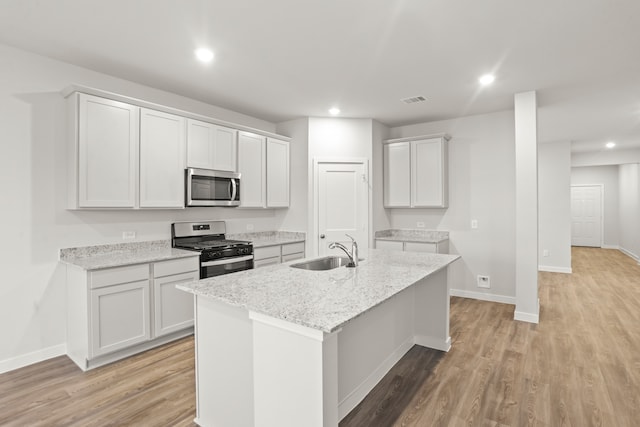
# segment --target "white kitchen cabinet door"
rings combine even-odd
[[[187,283],[199,280],[199,271],[191,272],[167,276],[154,279],[154,310],[155,318],[154,325],[155,329],[154,334],[155,337],[161,336],[193,326],[194,322],[194,308],[193,294],[176,289],[176,285],[182,283]]]
[[[91,290],[90,295],[91,302],[90,313],[90,346],[89,358],[93,358],[144,342],[150,339],[150,317],[149,280],[143,280],[124,284],[105,287]]]
[[[220,126],[205,122],[189,119],[187,123],[187,167],[227,171],[237,171],[237,130]]]
[[[266,207],[266,138],[262,136],[246,132],[239,132],[238,137],[238,171],[241,175],[240,182],[240,207],[255,207],[262,208]]]
[[[376,248],[379,249],[383,249],[390,250],[403,251],[404,247],[403,242],[399,241],[375,240]]]
[[[447,169],[447,159],[445,155],[446,150],[445,146],[446,142],[444,138],[435,138],[431,139],[421,140],[411,142],[411,181],[412,185],[411,198],[411,207],[447,207],[447,193],[446,189]]]
[[[266,150],[266,183],[267,207],[289,207],[289,193],[290,185],[289,181],[290,167],[290,163],[289,142],[268,138]]]
[[[78,129],[70,129],[76,136],[73,160],[78,163],[69,167],[77,167],[77,173],[70,185],[70,208],[93,208],[106,207],[133,208],[136,202],[138,153],[139,143],[139,108],[125,103],[84,94],[76,94],[77,98],[71,99],[76,115],[74,125]]]
[[[143,108],[141,112],[140,147],[140,207],[159,208],[184,208],[185,132],[185,118],[171,114]]]
[[[411,154],[411,146],[409,142],[388,143],[383,146],[384,171],[383,174],[384,180],[383,184],[384,196],[384,207],[410,207],[411,201],[411,162],[410,158]]]

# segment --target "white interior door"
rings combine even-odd
[[[571,193],[572,229],[572,246],[579,246],[602,247],[602,188],[598,185],[592,186],[571,186]]]
[[[365,252],[368,246],[368,187],[367,170],[366,163],[318,163],[318,182],[317,206],[318,212],[318,256],[324,256],[330,254],[344,254],[340,249],[329,249],[328,245],[332,242],[341,242],[350,249],[351,241],[345,234],[353,236],[359,244],[360,256]]]

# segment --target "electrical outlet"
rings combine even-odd
[[[477,286],[481,288],[490,288],[490,277],[488,276],[478,275],[477,278]]]
[[[425,223],[421,221],[418,221],[417,223],[417,227],[419,228],[423,228],[425,227]]]
[[[254,229],[254,225],[252,224],[247,224],[246,226],[246,230],[249,231],[253,231]]]
[[[122,239],[125,240],[131,240],[136,238],[136,232],[134,231],[123,231],[122,234]]]
[[[471,221],[471,228],[473,229],[477,229],[478,227],[478,220],[474,219],[472,220]]]
[[[549,250],[545,249],[543,251],[543,257],[548,257],[549,255]]]

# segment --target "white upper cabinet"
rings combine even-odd
[[[266,175],[267,191],[267,207],[289,207],[289,191],[290,185],[289,181],[290,167],[289,163],[290,159],[289,148],[289,142],[271,138],[267,138],[267,147],[266,151],[267,157]]]
[[[187,123],[187,167],[227,171],[237,171],[237,130],[212,124],[210,123],[189,119]]]
[[[409,142],[389,143],[383,146],[384,168],[384,207],[410,207],[411,195],[410,191],[411,185],[410,162],[411,146]]]
[[[137,99],[89,88],[73,86],[63,92],[67,100],[69,132],[67,185],[68,191],[67,209],[185,209],[185,168],[194,168],[241,173],[241,206],[254,208],[289,207],[289,142],[272,133],[257,131],[239,125],[227,128],[226,122],[217,123],[215,119]]]
[[[238,139],[238,171],[241,175],[240,180],[240,193],[241,207],[257,207],[262,208],[266,207],[266,137],[246,132],[239,132]]]
[[[185,132],[185,118],[171,114],[148,109],[142,107],[141,112],[140,143],[140,200],[139,207],[144,208],[184,208]]]
[[[289,206],[289,175],[290,171],[289,158],[289,142],[262,136],[247,132],[239,132],[238,139],[238,171],[241,175],[240,182],[240,191],[241,207],[276,208]]]
[[[384,206],[390,208],[444,208],[448,206],[448,149],[447,142],[449,138],[446,134],[411,138],[406,138],[399,140],[391,140],[386,142],[383,149],[384,165]]]
[[[101,208],[105,207],[134,208],[136,201],[138,152],[139,142],[139,108],[128,104],[85,94],[75,93],[69,101],[70,119],[74,122],[70,131],[73,135],[72,146],[69,151],[69,208]]]

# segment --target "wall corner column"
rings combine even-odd
[[[538,202],[537,127],[537,100],[535,91],[514,94],[515,124],[515,149],[516,211],[516,306],[513,319],[533,323],[539,323],[538,272]]]

